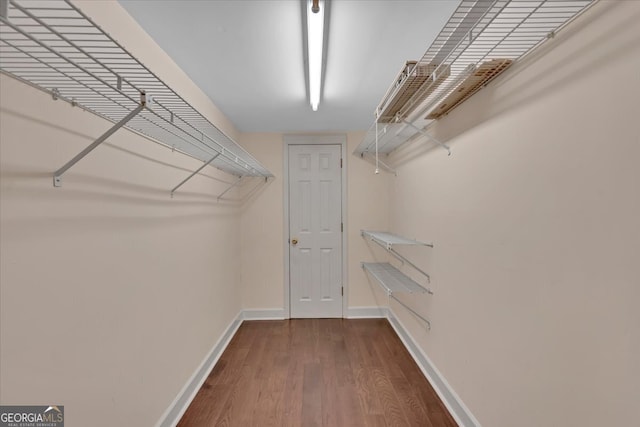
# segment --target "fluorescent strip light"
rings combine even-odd
[[[307,30],[308,52],[309,82],[310,103],[313,111],[317,111],[320,100],[322,75],[323,41],[324,37],[323,33],[324,29],[324,0],[319,1],[319,10],[316,14],[312,10],[313,0],[309,0],[307,7]]]

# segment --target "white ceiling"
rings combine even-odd
[[[319,111],[311,111],[306,91],[303,57],[301,1],[297,0],[166,0],[160,1],[138,0],[119,0],[121,4],[228,117],[240,131],[300,132],[357,130],[366,129],[371,125],[375,108],[406,60],[420,58],[458,5],[458,0],[332,0],[331,7],[326,74]]]

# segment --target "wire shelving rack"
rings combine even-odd
[[[387,155],[408,141],[425,138],[449,151],[449,147],[429,134],[429,127],[436,119],[433,113],[448,96],[460,89],[463,82],[482,66],[493,60],[506,60],[509,65],[520,60],[535,48],[555,36],[557,32],[598,0],[462,0],[452,16],[420,60],[416,61],[416,66],[434,66],[434,76],[409,99],[393,120],[380,120],[381,105],[376,109],[374,122],[353,154],[375,161],[377,174],[380,166],[393,170],[379,158],[380,154]],[[434,86],[445,69],[448,76]],[[487,80],[468,95],[466,99],[491,80]],[[398,82],[394,81],[391,91]],[[430,95],[422,96],[426,91]]]
[[[54,185],[59,186],[61,174],[122,126],[228,173],[240,177],[273,177],[271,173],[252,156],[206,118],[79,9],[67,0],[0,0],[0,71],[48,93],[55,99],[60,99],[105,118],[116,125],[80,154],[54,173]]]

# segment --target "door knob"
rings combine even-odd
[[[292,245],[295,245],[293,246],[297,245],[298,241],[298,240],[294,238],[294,239],[291,240]]]

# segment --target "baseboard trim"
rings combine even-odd
[[[201,364],[188,381],[162,416],[155,427],[175,427],[178,423],[213,368],[242,323],[243,319],[243,312],[241,311],[232,321],[218,340]]]
[[[370,306],[365,306],[363,307],[348,307],[347,312],[346,318],[350,319],[369,318],[388,318],[388,307]]]
[[[285,319],[285,314],[284,309],[244,309],[242,315],[244,320],[281,320]]]
[[[482,427],[479,422],[465,405],[433,363],[429,358],[422,350],[415,340],[389,307],[388,312],[388,320],[407,349],[417,364],[455,420],[462,427]]]

